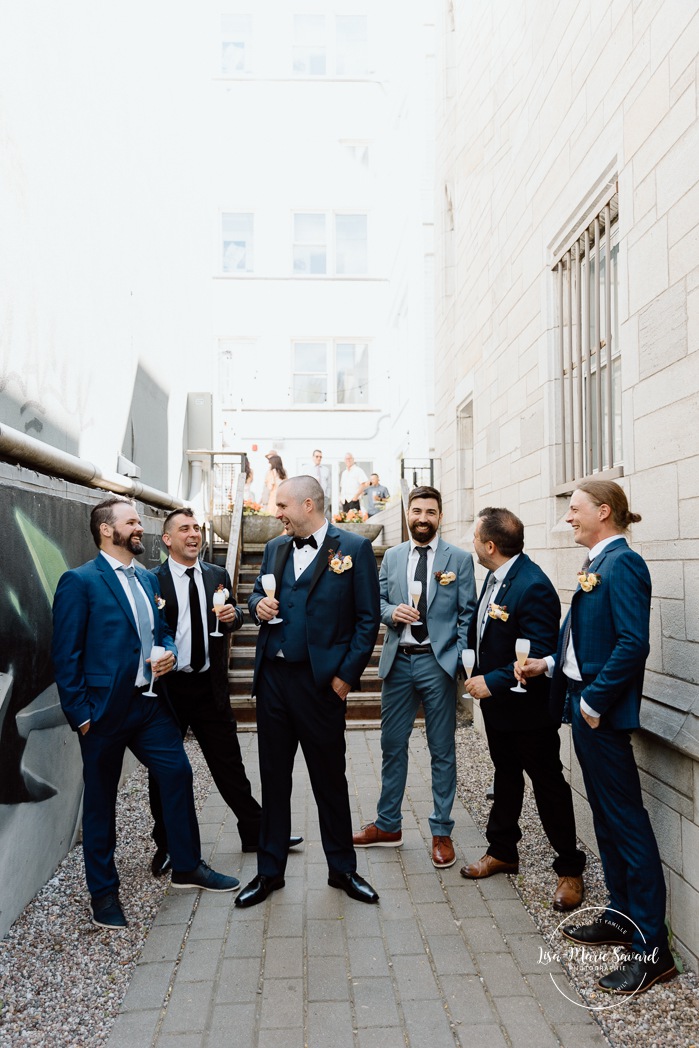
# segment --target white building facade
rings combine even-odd
[[[469,544],[479,507],[505,504],[524,519],[527,550],[552,578],[565,604],[573,591],[580,555],[563,520],[574,481],[593,474],[619,480],[643,521],[632,529],[631,542],[648,562],[653,581],[652,631],[642,714],[643,729],[634,741],[645,794],[665,866],[672,931],[695,965],[699,951],[699,139],[697,106],[699,26],[695,5],[669,0],[567,4],[515,3],[500,5],[444,0],[440,17],[436,242],[436,452],[442,460],[446,531],[457,543]],[[595,844],[581,780],[566,734],[568,757],[581,834],[589,847]]]
[[[432,195],[429,191],[433,151],[434,28],[430,2],[343,3],[320,0],[299,5],[238,0],[222,9],[214,91],[217,150],[213,166],[215,208],[211,214],[214,271],[213,320],[216,369],[211,377],[222,444],[248,453],[254,472],[253,490],[257,500],[264,500],[265,453],[278,451],[290,476],[306,470],[316,447],[333,473],[333,507],[337,508],[339,474],[348,450],[368,473],[374,469],[393,493],[398,490],[401,458],[429,458],[432,450]],[[400,47],[396,47],[395,24],[401,24]]]

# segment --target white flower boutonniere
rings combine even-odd
[[[506,609],[506,605],[501,605],[491,602],[488,608],[488,616],[492,619],[498,619],[504,622],[508,620],[510,614]]]
[[[162,610],[166,605],[166,601],[159,595],[161,594],[156,594],[154,598],[158,610]]]
[[[446,572],[438,571],[434,573],[435,580],[442,586],[447,586],[456,580],[456,574],[453,572]]]
[[[577,579],[581,589],[585,592],[589,592],[601,582],[601,577],[599,574],[580,571],[577,575]]]
[[[328,558],[330,570],[337,574],[341,574],[351,569],[353,565],[351,556],[342,554],[341,550],[337,550],[337,554],[331,550]]]

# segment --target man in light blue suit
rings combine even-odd
[[[677,974],[665,927],[666,890],[658,847],[643,799],[630,733],[638,727],[645,664],[649,651],[651,580],[645,561],[629,547],[623,532],[641,517],[630,512],[624,490],[614,482],[586,481],[573,494],[566,519],[573,529],[576,542],[589,550],[560,633],[554,668],[553,658],[528,660],[518,677],[528,677],[553,670],[551,700],[558,712],[568,707],[575,749],[582,771],[610,899],[604,913],[592,924],[565,927],[562,932],[569,940],[587,946],[623,946],[630,951],[619,955],[620,967],[597,980],[598,989],[631,996]]]
[[[431,763],[434,810],[429,820],[433,838],[432,861],[436,868],[447,868],[456,861],[451,836],[454,824],[451,814],[456,788],[455,728],[457,699],[455,681],[462,650],[466,648],[469,624],[477,602],[472,555],[437,537],[442,517],[441,495],[434,487],[416,487],[409,495],[408,524],[412,539],[385,552],[380,573],[381,619],[387,627],[379,668],[382,679],[382,787],[375,820],[354,834],[354,847],[397,847],[402,844],[401,807],[407,779],[409,742],[418,708],[422,701]],[[422,583],[418,607],[411,606],[409,592],[415,579]]]
[[[201,860],[200,840],[192,788],[192,771],[183,746],[179,727],[159,683],[155,699],[145,694],[152,678],[150,651],[156,644],[166,649],[165,655],[153,663],[152,671],[162,677],[176,665],[176,651],[171,632],[160,612],[151,575],[133,560],[143,552],[141,520],[131,500],[114,495],[93,508],[89,525],[99,553],[94,560],[61,575],[54,599],[52,657],[61,704],[70,726],[78,733],[84,769],[83,828],[83,853],[94,924],[113,931],[127,926],[117,891],[120,883],[114,859],[116,840],[115,807],[124,754],[127,747],[155,775],[163,800],[163,812],[173,869],[172,882],[175,887],[197,887],[214,892],[236,890],[239,880],[216,873]]]

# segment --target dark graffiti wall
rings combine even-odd
[[[62,572],[98,555],[89,531],[89,512],[107,493],[79,488],[0,463],[0,746],[0,936],[55,869],[71,845],[79,816],[82,792],[82,773],[79,746],[61,711],[50,658],[53,595]],[[143,541],[147,551],[140,559],[146,568],[155,566],[161,559],[160,527],[163,515],[138,506],[146,531]]]

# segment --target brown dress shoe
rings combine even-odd
[[[486,853],[476,863],[470,864],[461,868],[460,872],[463,877],[467,879],[475,879],[488,877],[498,873],[517,874],[519,869],[518,863],[510,863],[504,862]]]
[[[582,875],[578,876],[560,876],[553,900],[553,906],[554,910],[564,912],[572,910],[578,907],[584,899],[584,883]]]
[[[398,847],[402,846],[402,831],[392,832],[384,831],[378,828],[374,822],[366,824],[360,831],[353,834],[353,843],[354,847],[364,848],[371,847]]]
[[[456,859],[454,848],[450,836],[433,836],[432,841],[432,862],[434,867],[439,868],[446,868],[450,867],[455,863]]]

